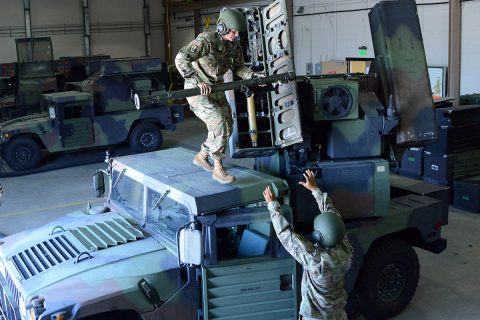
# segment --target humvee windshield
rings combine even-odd
[[[123,174],[125,172],[113,171],[112,175],[113,179],[112,178],[113,184],[110,199],[113,203],[120,207],[127,213],[132,216],[135,221],[139,222],[143,220],[144,194],[144,188],[143,184]]]
[[[147,195],[147,218],[145,222],[158,231],[172,242],[176,243],[176,234],[179,229],[180,228],[189,222],[189,211],[187,207],[180,203],[168,197],[168,190],[161,193],[148,188]]]
[[[175,244],[176,242],[176,234],[178,229],[189,222],[189,209],[184,205],[170,198],[167,191],[160,192],[146,186],[142,183],[131,178],[118,171],[114,170],[112,174],[112,180],[113,184],[110,199],[112,203],[119,207],[136,221],[140,224],[144,221],[151,227]],[[146,210],[146,219],[144,219],[144,207]],[[143,197],[146,189],[146,199]]]

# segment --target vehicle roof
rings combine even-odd
[[[67,91],[63,92],[58,92],[46,94],[44,94],[45,99],[49,101],[52,101],[56,103],[69,102],[71,101],[71,97],[75,97],[76,101],[82,101],[86,100],[91,99],[91,94],[78,91]]]
[[[196,152],[183,148],[173,148],[164,150],[115,158],[113,162],[114,170],[121,170],[126,169],[125,174],[138,181],[142,181],[159,192],[170,190],[168,196],[189,206],[193,214],[197,215],[258,202],[264,201],[262,192],[268,184],[281,195],[288,195],[288,185],[284,180],[246,168],[226,163],[224,165],[230,174],[236,176],[236,181],[231,184],[221,184],[211,178],[211,174],[191,164]]]

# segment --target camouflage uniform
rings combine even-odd
[[[284,217],[277,201],[272,201],[268,206],[274,228],[280,241],[288,252],[304,267],[301,289],[302,299],[299,312],[303,320],[316,319],[347,319],[347,315],[344,309],[347,300],[347,296],[344,286],[344,278],[351,265],[353,250],[347,236],[335,247],[330,249],[315,245],[304,237],[295,233],[292,227]],[[338,211],[333,207],[330,199],[317,188],[312,194],[315,198],[322,213],[326,211],[332,211],[339,215]]]
[[[252,70],[244,66],[244,60],[239,41],[227,41],[222,39],[221,35],[217,32],[206,32],[201,34],[189,44],[181,49],[177,55],[175,60],[176,66],[180,73],[185,79],[185,89],[196,87],[201,81],[210,84],[223,83],[223,76],[228,70],[232,70],[234,74],[243,79],[247,79],[252,78],[254,74]],[[231,110],[224,93],[213,93],[202,97],[202,95],[186,98],[190,105],[190,109],[207,125],[208,133],[207,139],[202,146],[202,151],[209,153],[214,160],[222,160],[225,156],[225,150],[226,144],[232,132],[232,119]]]

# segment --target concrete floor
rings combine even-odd
[[[449,226],[443,228],[443,236],[448,239],[448,249],[439,255],[417,250],[420,259],[421,271],[418,289],[409,306],[395,320],[415,319],[434,320],[453,319],[480,319],[480,231],[480,215],[466,212],[450,207]],[[105,163],[97,163],[17,177],[0,178],[0,182],[3,186],[5,193],[0,199],[0,234],[9,235],[25,229],[37,227],[66,213],[79,209],[84,209],[89,201],[93,205],[102,201],[95,198],[91,187],[92,175],[96,169],[104,167]],[[207,134],[203,124],[195,118],[189,118],[179,125],[176,132],[164,132],[164,148],[183,146],[196,150]],[[243,166],[252,167],[254,162],[250,159],[230,159],[229,161]]]

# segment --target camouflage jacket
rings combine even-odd
[[[197,38],[181,49],[177,55],[175,61],[176,66],[182,76],[186,79],[190,79],[198,84],[200,82],[205,82],[211,84],[223,82],[223,76],[228,70],[232,70],[234,74],[243,79],[249,79],[255,73],[244,65],[244,60],[239,41],[227,41],[222,39],[221,35],[217,32],[205,32],[200,34]]]
[[[293,228],[283,215],[278,202],[274,201],[268,205],[273,225],[279,240],[285,248],[304,268],[301,287],[302,300],[299,313],[306,319],[348,319],[344,309],[347,300],[347,296],[344,286],[344,278],[351,265],[353,250],[347,236],[335,247],[330,249],[315,245],[304,237],[295,233]],[[316,200],[322,213],[329,210],[339,214],[333,207],[330,199],[318,189],[312,193]]]

